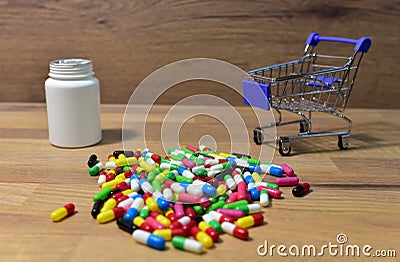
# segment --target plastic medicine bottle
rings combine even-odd
[[[100,92],[99,81],[94,76],[92,61],[83,59],[63,59],[50,62],[50,68],[49,77],[45,82],[45,89],[47,109],[49,138],[51,144],[56,146],[69,148],[89,146],[97,143],[102,140],[102,135],[100,117]]]

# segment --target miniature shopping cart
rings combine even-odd
[[[300,123],[300,129],[298,135],[288,136],[277,136],[276,140],[279,145],[279,151],[281,155],[286,156],[290,154],[291,150],[290,139],[309,137],[338,136],[338,145],[340,149],[348,149],[352,123],[350,119],[342,114],[348,101],[362,57],[369,49],[371,42],[370,38],[363,37],[357,40],[344,38],[321,36],[317,33],[311,33],[307,40],[303,57],[298,60],[257,69],[247,72],[255,81],[243,81],[243,91],[245,104],[269,110],[270,106],[278,112],[278,120],[274,123],[259,127],[254,129],[254,141],[257,145],[263,143],[266,128],[296,123]],[[311,112],[324,112],[343,120],[347,122],[347,131],[334,131],[315,133],[311,132]],[[355,45],[351,56],[324,55],[317,52],[317,46],[320,41],[344,43]],[[297,114],[299,119],[282,123],[282,115],[280,110],[285,110]]]

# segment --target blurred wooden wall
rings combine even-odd
[[[54,0],[10,0],[0,2],[0,95],[0,101],[45,102],[43,83],[47,77],[49,61],[60,58],[82,57],[93,60],[96,74],[101,82],[101,103],[126,103],[135,87],[147,76],[155,70],[169,63],[183,59],[198,57],[209,57],[227,61],[247,70],[299,58],[302,53],[306,37],[313,31],[326,35],[356,38],[367,36],[372,39],[372,47],[364,59],[348,107],[400,108],[399,67],[400,2],[396,0],[365,0],[305,1],[301,0],[271,1],[227,1],[173,0],[155,1],[121,0],[109,1],[75,0],[66,1]],[[215,85],[187,83],[177,86],[160,97],[158,103],[174,103],[182,97],[197,93],[199,89],[222,97],[237,105],[242,105],[242,99]]]

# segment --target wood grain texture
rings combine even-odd
[[[88,176],[86,162],[89,155],[95,152],[102,160],[113,150],[122,148],[121,133],[124,105],[102,105],[103,141],[96,146],[77,149],[64,149],[51,146],[47,138],[46,108],[44,104],[12,103],[0,103],[0,147],[2,151],[0,178],[0,251],[2,261],[121,261],[129,258],[138,261],[236,261],[247,260],[251,261],[280,260],[278,255],[261,257],[257,255],[257,247],[267,240],[270,245],[300,245],[312,244],[319,247],[330,242],[336,244],[336,234],[345,233],[348,238],[348,244],[371,245],[374,249],[395,249],[399,257],[400,233],[400,184],[398,167],[400,163],[399,110],[381,110],[349,109],[348,114],[354,125],[349,149],[344,151],[338,150],[335,137],[292,141],[293,156],[282,158],[277,152],[273,162],[279,164],[284,162],[292,166],[301,180],[311,183],[313,192],[302,198],[293,198],[289,188],[283,188],[284,199],[273,200],[271,206],[263,210],[266,222],[262,227],[250,229],[251,241],[241,241],[225,234],[221,236],[221,242],[201,256],[176,250],[169,243],[166,252],[158,252],[136,243],[131,236],[118,229],[114,222],[100,226],[91,216],[92,196],[98,191],[97,178]],[[181,131],[181,142],[194,145],[199,134],[213,134],[217,141],[219,151],[227,151],[231,145],[224,131],[216,124],[211,126],[208,117],[196,117],[186,122]],[[162,145],[159,139],[159,134],[162,120],[168,111],[169,106],[155,106],[149,118],[149,137],[146,141],[153,152],[162,152]],[[68,202],[74,202],[78,213],[59,223],[50,222],[49,213]],[[350,260],[345,257],[334,257],[326,254],[321,257],[288,257],[284,261],[313,261]],[[248,107],[238,107],[241,116],[247,120],[250,132],[256,124]],[[331,126],[331,121],[325,114],[316,116],[312,120],[324,127]],[[259,146],[251,144],[251,154],[258,155]],[[281,132],[297,131],[297,126]],[[268,182],[274,178],[267,177]]]
[[[399,67],[399,0],[380,1],[372,0],[348,1],[185,1],[170,0],[164,1],[100,1],[78,0],[71,1],[43,0],[32,1],[12,0],[0,2],[0,52],[3,58],[0,64],[1,94],[0,101],[29,102],[44,102],[43,84],[48,72],[48,63],[52,60],[62,58],[81,57],[93,60],[97,76],[101,82],[101,94],[103,103],[126,103],[136,86],[153,71],[169,63],[188,58],[207,57],[224,60],[247,70],[296,59],[301,56],[305,40],[310,32],[315,31],[327,35],[355,38],[366,36],[371,37],[373,45],[362,65],[348,107],[399,108],[400,91],[396,84]],[[176,86],[159,99],[159,103],[170,104],[176,100],[201,91],[217,95],[236,105],[242,105],[242,98],[213,85],[188,83]]]

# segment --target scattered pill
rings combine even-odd
[[[68,216],[72,215],[74,213],[75,209],[75,208],[74,204],[70,203],[67,204],[63,206],[64,207],[59,208],[51,213],[50,218],[51,218],[53,222],[57,222],[63,219]]]
[[[308,192],[309,192],[310,186],[308,183],[301,183],[303,184],[299,185],[292,189],[292,194],[296,197],[300,197],[304,195]]]
[[[165,248],[165,239],[159,236],[155,235],[143,230],[139,229],[138,229],[134,231],[132,235],[134,239],[138,242],[142,244],[144,244],[155,249],[162,250],[166,249]]]

